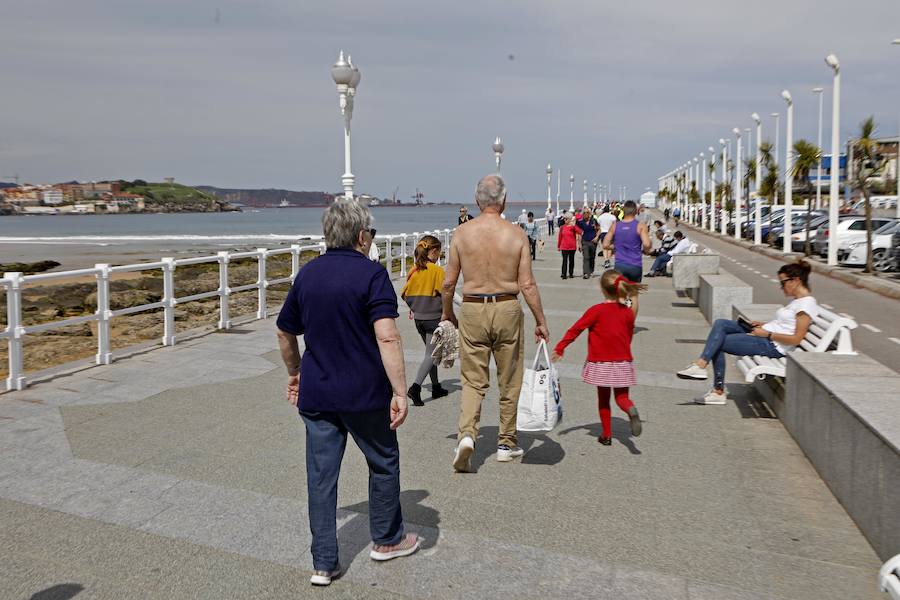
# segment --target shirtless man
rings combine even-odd
[[[490,175],[481,179],[476,189],[476,201],[481,211],[480,217],[460,226],[453,237],[442,291],[443,309],[442,319],[458,324],[453,309],[454,294],[461,271],[464,279],[463,298],[458,326],[461,376],[463,384],[459,422],[458,444],[453,464],[456,472],[470,472],[470,461],[478,431],[482,401],[489,386],[489,364],[491,354],[495,361],[500,392],[499,407],[500,417],[497,458],[501,462],[508,462],[524,454],[517,444],[517,405],[523,377],[524,337],[524,315],[517,298],[520,291],[536,320],[535,336],[549,341],[549,334],[537,285],[532,272],[529,241],[521,228],[500,218],[506,204],[506,187],[500,175]]]

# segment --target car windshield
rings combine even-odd
[[[877,229],[874,233],[879,235],[888,234],[892,234],[900,229],[900,221],[893,221],[895,222],[890,222]]]

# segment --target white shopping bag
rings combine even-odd
[[[517,429],[521,431],[551,431],[562,418],[562,409],[560,399],[559,377],[555,368],[551,362],[546,342],[542,339],[538,346],[536,354],[531,368],[525,370],[522,387],[518,401],[517,422]]]

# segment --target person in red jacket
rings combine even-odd
[[[559,228],[557,249],[561,252],[563,261],[561,275],[562,279],[572,278],[574,273],[574,260],[576,249],[580,247],[581,243],[581,231],[575,224],[575,217],[570,214]]]
[[[618,407],[629,415],[631,434],[638,437],[642,430],[642,424],[636,408],[629,398],[629,387],[637,384],[631,349],[631,344],[638,307],[638,293],[645,290],[646,286],[629,280],[616,270],[610,268],[601,275],[600,285],[605,301],[590,307],[570,329],[555,347],[552,358],[554,362],[561,358],[567,346],[575,340],[583,330],[588,329],[588,356],[582,371],[582,378],[585,383],[597,386],[598,408],[602,429],[598,442],[604,445],[611,445],[611,425],[610,390],[612,390]]]

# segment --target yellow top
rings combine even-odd
[[[414,268],[408,276],[406,284],[400,295],[408,304],[416,319],[424,320],[431,319],[439,319],[442,312],[441,289],[443,284],[445,273],[443,268],[429,261],[425,269]]]

